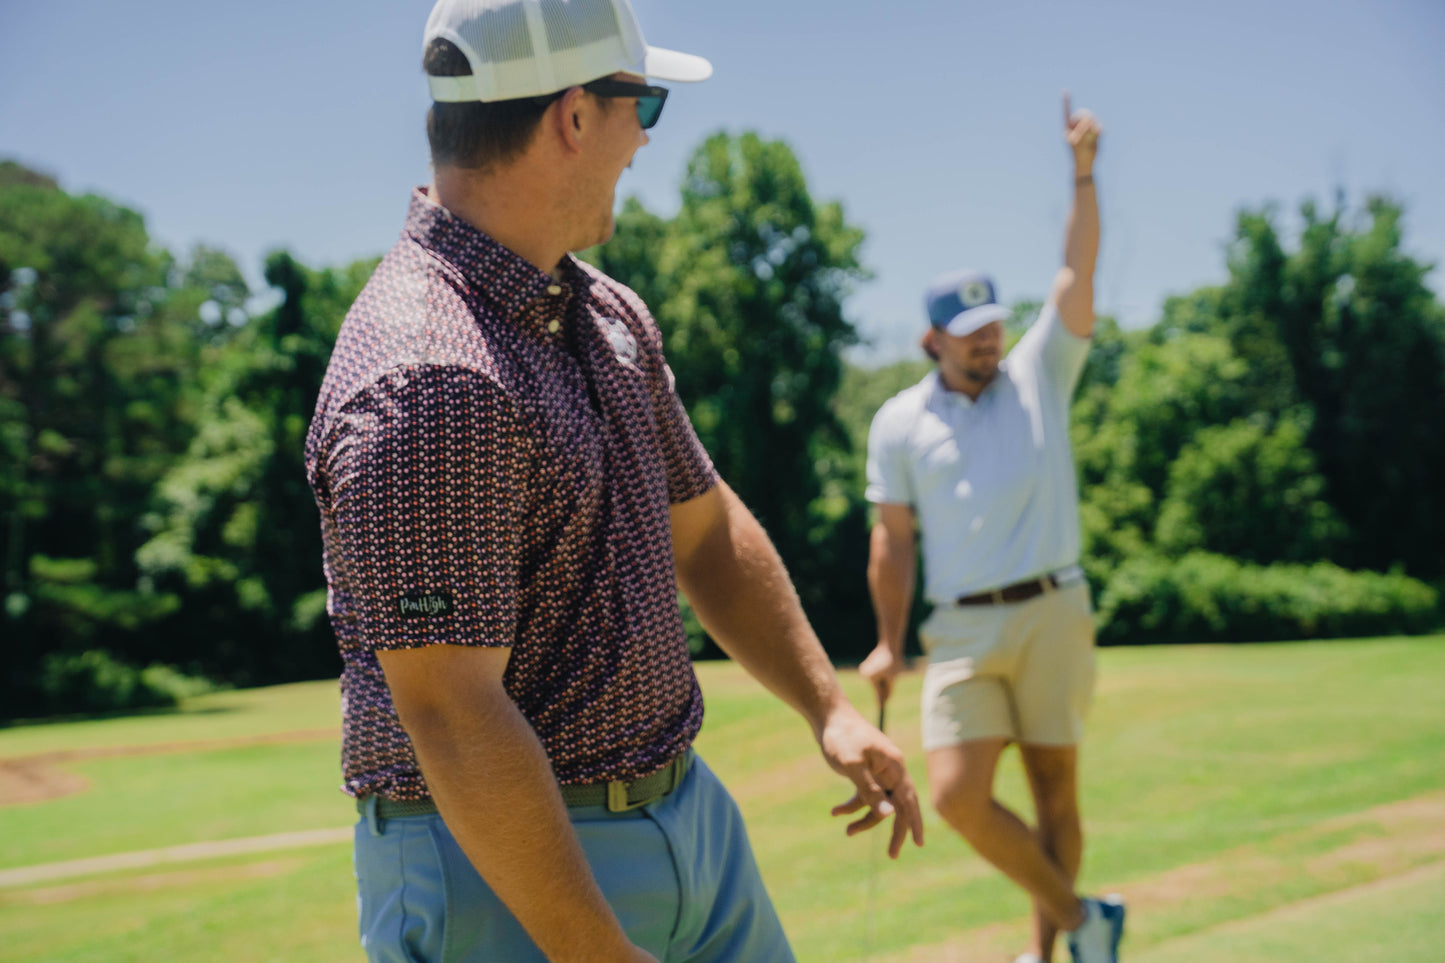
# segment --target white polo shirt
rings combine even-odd
[[[1069,436],[1068,405],[1088,355],[1090,341],[1064,329],[1051,302],[1001,363],[997,377],[975,400],[946,388],[935,371],[885,403],[874,417],[869,433],[866,498],[872,503],[909,505],[918,517],[922,540],[926,597],[936,605],[1076,565],[1080,551],[1077,486]]]

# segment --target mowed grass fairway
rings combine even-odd
[[[1103,650],[1098,694],[1084,751],[1085,889],[1123,892],[1131,902],[1128,963],[1445,960],[1445,637],[1320,643]],[[334,681],[213,695],[194,700],[181,713],[0,729],[0,760],[40,757],[88,786],[63,798],[0,807],[0,962],[359,961],[347,826],[352,812],[338,792],[337,695]],[[803,723],[731,664],[699,665],[709,710],[698,748],[733,791],[747,818],[762,869],[802,961],[1011,961],[1027,932],[1025,900],[930,812],[928,846],[890,863],[879,832],[849,840],[827,810],[850,793],[822,762]],[[907,751],[915,780],[924,781],[917,725],[920,674],[912,673],[890,705],[889,731]],[[75,868],[30,882],[17,877],[23,868],[153,849],[169,858],[121,869]],[[240,853],[200,849],[199,843],[311,830],[341,831]],[[1018,806],[1027,799],[1015,754],[1005,758],[1002,793]],[[848,692],[871,714],[871,699],[855,673],[843,673]]]

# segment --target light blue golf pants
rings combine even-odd
[[[597,882],[632,941],[666,963],[791,963],[795,960],[759,874],[740,814],[729,793],[696,755],[682,783],[671,795],[637,810],[615,814],[600,806],[568,809],[572,822]],[[475,870],[437,814],[387,819],[377,833],[364,817],[355,828],[355,855],[361,940],[372,963],[547,963],[544,956]]]

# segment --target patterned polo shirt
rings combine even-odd
[[[434,203],[418,188],[404,230],[346,316],[324,380],[307,441],[307,473],[321,513],[329,612],[342,654],[344,791],[413,800],[429,795],[410,741],[399,723],[376,652],[438,644],[511,647],[505,689],[538,734],[561,784],[646,776],[691,744],[704,709],[677,607],[669,506],[704,494],[718,479],[676,394],[655,323],[635,293],[569,256],[553,278]]]

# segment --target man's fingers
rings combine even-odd
[[[832,808],[832,816],[848,815],[867,808],[868,813],[846,826],[846,835],[850,837],[870,829],[892,816],[894,820],[888,850],[890,858],[897,860],[910,833],[916,846],[922,846],[924,833],[922,815],[916,794],[910,785],[905,785],[876,806],[870,806],[861,796],[856,794],[847,801]]]
[[[830,812],[832,816],[846,815],[868,808],[881,813],[885,817],[892,814],[896,808],[892,802],[886,798],[875,804],[871,804],[858,795],[855,795],[847,801],[832,808]]]
[[[846,835],[850,837],[870,829],[882,822],[888,817],[877,809],[870,809],[868,813],[861,818],[847,826]]]
[[[921,847],[924,843],[924,823],[921,804],[916,793],[910,784],[906,793],[899,793],[900,800],[898,822],[906,824],[913,837],[915,845]]]
[[[908,802],[900,802],[894,821],[889,848],[889,857],[896,860],[900,855],[907,837],[912,834],[915,846],[921,847],[923,843],[923,822],[920,808],[915,797]]]
[[[909,824],[905,819],[905,814],[901,809],[894,819],[891,836],[888,848],[888,854],[891,859],[897,859],[901,853],[909,828]]]
[[[847,774],[854,784],[859,797],[870,806],[877,808],[881,805],[888,805],[888,793],[875,777],[870,767],[864,764],[849,767]]]

